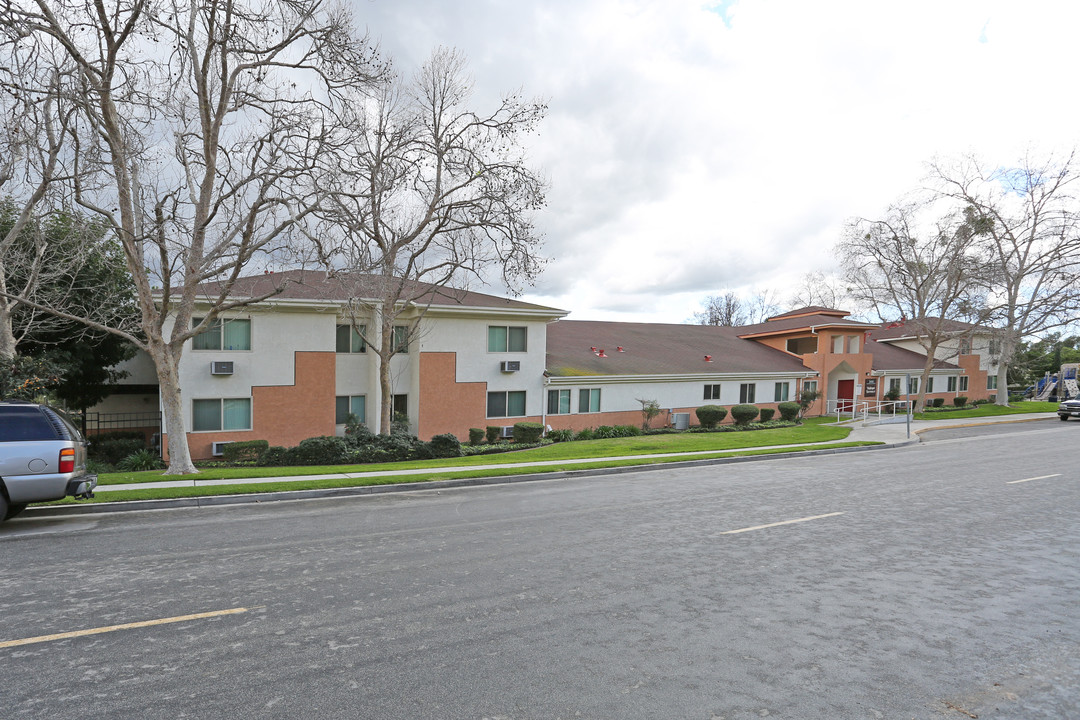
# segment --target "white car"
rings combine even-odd
[[[1080,398],[1073,398],[1075,399],[1065,401],[1060,404],[1057,412],[1061,421],[1066,421],[1071,417],[1080,417]]]

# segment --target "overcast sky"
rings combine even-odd
[[[500,93],[519,89],[548,101],[550,111],[529,151],[533,163],[551,182],[548,208],[536,218],[550,262],[541,278],[521,299],[570,310],[570,318],[685,323],[710,293],[777,289],[785,302],[804,273],[833,267],[832,247],[850,216],[878,217],[890,202],[921,185],[927,161],[973,151],[996,165],[1012,165],[1022,153],[1068,151],[1078,142],[1076,33],[1080,2],[945,0],[920,1],[682,0],[353,0],[357,22],[368,28],[399,71],[410,73],[440,44],[461,49],[469,58],[480,110],[491,111]]]

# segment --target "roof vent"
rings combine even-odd
[[[710,355],[705,355],[704,357],[704,361],[707,362],[712,362],[712,356]]]

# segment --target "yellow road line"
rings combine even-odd
[[[139,628],[208,618],[247,612],[249,608],[235,608],[231,609],[215,611],[116,625],[35,637],[6,641],[0,641],[0,648],[5,648],[104,633],[122,630]]]
[[[807,517],[744,528],[720,532],[721,535],[728,534],[735,534],[774,527],[804,522],[819,519],[843,515],[845,512],[836,512],[826,514]]]
[[[1041,476],[1027,478],[1019,480],[1011,481],[1007,481],[1006,484],[1014,484],[1027,482],[1032,481],[1052,478],[1062,476],[1059,472],[1058,474],[1053,474]]]

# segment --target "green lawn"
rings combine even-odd
[[[917,419],[926,420],[934,420],[981,417],[1016,414],[1048,412],[1052,412],[1057,409],[1058,403],[1048,402],[1022,401],[1013,403],[1009,406],[999,406],[992,404],[986,404],[964,409],[942,412],[918,413],[913,416]]]
[[[731,450],[776,445],[790,445],[844,440],[850,432],[850,428],[806,424],[796,427],[744,432],[668,434],[560,443],[528,450],[497,454],[446,459],[360,465],[333,466],[211,468],[207,468],[194,477],[201,479],[226,479],[318,475],[336,473],[372,472],[484,465],[494,466],[513,463],[655,454]],[[164,476],[162,471],[134,473],[106,473],[99,476],[100,485],[152,482],[181,478],[186,476]]]

